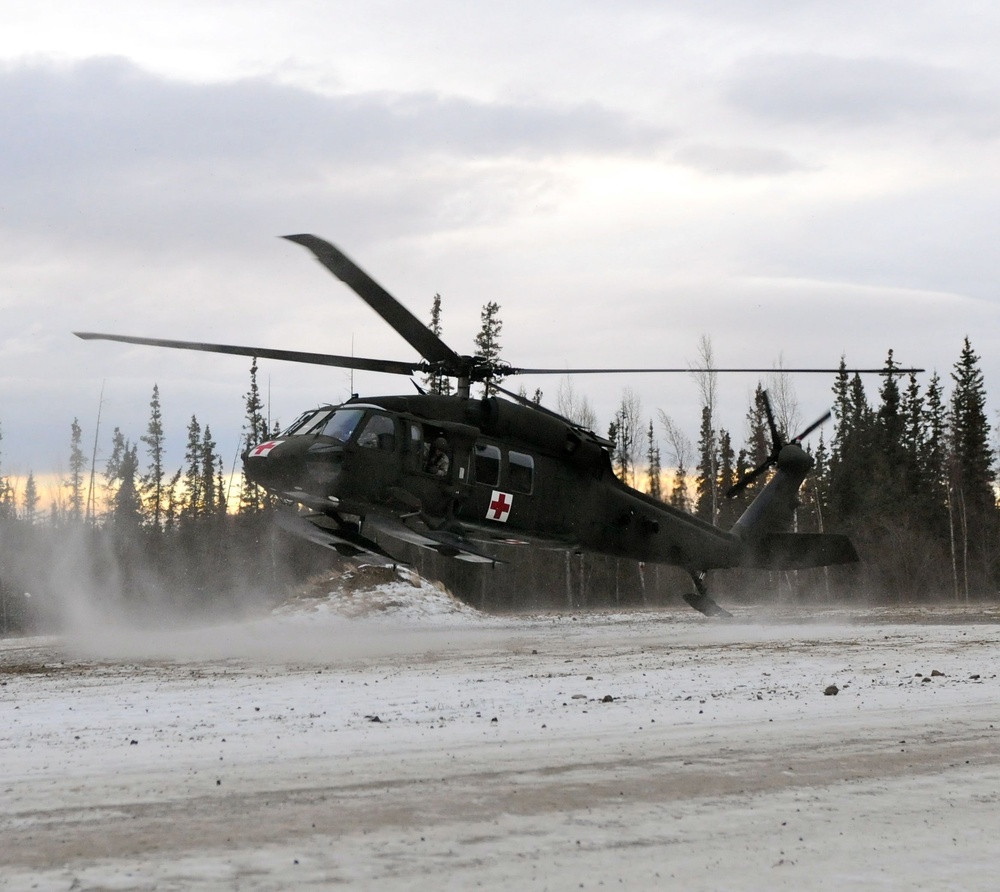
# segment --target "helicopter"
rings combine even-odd
[[[520,368],[501,361],[457,353],[339,249],[314,234],[283,236],[307,249],[330,272],[355,292],[423,358],[414,362],[76,331],[80,338],[280,360],[405,375],[446,376],[457,381],[455,394],[428,393],[417,384],[415,394],[352,398],[308,410],[277,436],[249,446],[242,454],[246,477],[289,507],[275,515],[284,529],[345,556],[400,560],[400,542],[480,565],[497,563],[496,546],[536,545],[678,566],[688,573],[696,591],[683,595],[688,604],[708,616],[732,616],[708,594],[705,579],[710,570],[738,567],[789,570],[858,562],[858,554],[849,538],[843,534],[791,532],[799,490],[814,462],[801,445],[804,438],[831,416],[829,412],[787,442],[781,436],[765,393],[763,401],[771,439],[770,454],[728,491],[733,496],[773,468],[774,473],[731,529],[725,530],[626,485],[613,472],[610,441],[565,417],[500,386],[495,380],[521,374],[680,373],[691,369],[566,369]],[[471,384],[488,381],[495,394],[476,398],[470,394]],[[765,373],[768,369],[709,369],[713,371]],[[837,373],[839,369],[789,369],[793,372]],[[882,368],[849,370],[883,374]]]

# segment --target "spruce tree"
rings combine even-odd
[[[0,519],[9,518],[14,518],[16,515],[16,509],[15,498],[16,494],[14,486],[10,482],[9,478],[5,477],[0,477]]]
[[[127,441],[121,429],[116,426],[113,432],[111,453],[106,461],[104,474],[105,480],[104,486],[107,512],[112,514],[114,507],[115,497],[120,481],[121,468],[127,447]]]
[[[268,428],[257,380],[258,369],[256,357],[254,357],[250,369],[250,387],[245,396],[245,416],[243,428],[244,445],[248,449],[269,439],[271,434]],[[244,466],[242,477],[238,513],[242,515],[252,515],[263,511],[268,504],[265,492],[248,478]]]
[[[224,517],[228,512],[229,485],[225,478],[223,460],[221,454],[217,454],[216,459],[216,479],[217,503],[216,512],[220,517]]]
[[[698,387],[702,403],[702,417],[699,435],[698,495],[695,513],[713,524],[717,522],[719,505],[717,453],[715,408],[716,410],[718,374],[714,371],[716,365],[713,346],[709,336],[703,334],[699,340],[699,363],[690,370]]]
[[[882,511],[886,506],[886,501],[891,503],[907,496],[904,486],[904,481],[907,475],[907,458],[904,446],[904,438],[906,425],[896,371],[898,365],[889,349],[880,391],[880,404],[875,414],[873,434],[874,451],[872,457],[877,473],[875,482],[878,489],[878,501],[882,503]]]
[[[822,429],[819,434],[817,446],[814,456],[814,466],[811,472],[812,486],[815,496],[815,503],[817,526],[818,531],[822,532],[824,527],[823,515],[827,508],[829,500],[829,452]]]
[[[712,419],[711,407],[705,405],[702,410],[702,421],[699,434],[696,485],[697,497],[695,507],[695,515],[714,525],[718,516],[718,481],[717,477],[718,457],[716,446],[716,435],[711,425]]]
[[[735,481],[741,481],[756,465],[751,466],[749,462],[749,454],[747,448],[745,447],[739,450],[736,455],[734,474]],[[730,498],[726,492],[722,493],[724,500],[734,503],[735,516],[739,518],[748,502],[748,487],[744,487],[740,492]]]
[[[951,514],[953,535],[957,534],[961,586],[967,600],[972,591],[980,592],[995,590],[994,576],[996,555],[993,546],[997,522],[993,484],[995,477],[993,452],[989,443],[990,429],[985,410],[985,387],[978,357],[966,336],[962,352],[952,374],[954,385],[950,405],[951,489]]]
[[[202,513],[207,516],[214,515],[218,509],[219,489],[216,474],[216,443],[211,435],[210,426],[206,424],[203,434],[200,450],[200,459],[201,471],[200,488],[203,504]]]
[[[477,354],[485,360],[487,365],[491,370],[483,382],[483,397],[493,396],[496,392],[496,386],[503,378],[498,374],[500,365],[501,349],[500,337],[502,329],[502,322],[499,316],[500,307],[498,303],[492,301],[483,306],[481,314],[481,328],[475,339]]]
[[[83,504],[84,500],[83,489],[84,474],[86,467],[86,457],[82,448],[82,431],[77,418],[74,418],[71,427],[71,437],[69,467],[69,478],[64,484],[70,491],[68,516],[70,521],[78,524],[83,518]]]
[[[164,457],[165,453],[165,441],[158,385],[154,383],[150,404],[150,414],[146,432],[140,439],[146,447],[148,459],[147,473],[140,478],[140,491],[152,529],[158,530],[162,527],[165,497],[164,489],[165,481]]]
[[[183,507],[184,499],[181,489],[181,481],[183,469],[178,468],[166,487],[166,499],[163,518],[165,532],[173,532],[177,527]]]
[[[735,465],[736,455],[732,445],[731,436],[727,430],[721,428],[718,435],[717,486],[719,494],[723,495],[736,481]],[[718,511],[717,524],[726,528],[730,527],[738,517],[738,503],[723,497],[718,500]]]
[[[624,471],[620,463],[620,448],[619,441],[620,435],[619,431],[620,427],[620,423],[616,414],[615,418],[609,423],[607,438],[612,445],[611,450],[611,457],[612,467],[617,477],[624,482],[623,475]]]
[[[669,504],[678,509],[684,511],[690,511],[690,502],[687,487],[687,470],[683,461],[678,461],[674,476],[669,498]]]
[[[269,435],[268,425],[264,410],[264,406],[257,380],[258,367],[257,358],[253,356],[250,369],[250,381],[249,388],[245,396],[245,415],[243,427],[244,440],[247,446],[258,444],[268,439]]]
[[[654,498],[660,500],[662,499],[661,466],[661,460],[659,447],[656,441],[652,419],[650,419],[647,432],[647,458],[648,478],[647,493]]]
[[[33,525],[36,519],[37,507],[40,498],[38,494],[37,487],[33,472],[29,471],[23,498],[23,505],[24,511],[23,515],[25,522],[29,525]]]
[[[451,391],[451,382],[448,376],[439,372],[432,372],[423,378],[425,386],[429,392],[441,395],[449,395]],[[441,295],[437,292],[433,297],[429,329],[440,338],[442,333],[441,314]]]
[[[996,506],[992,485],[995,479],[993,450],[990,445],[990,426],[985,411],[986,393],[982,372],[979,368],[979,360],[966,336],[960,357],[951,376],[954,382],[950,411],[951,445],[954,456],[958,483],[964,490],[967,498],[981,513]]]
[[[835,437],[831,445],[829,491],[831,524],[846,527],[854,526],[865,517],[872,498],[873,413],[868,401],[860,375],[849,376],[842,357],[834,392]]]
[[[901,397],[900,412],[902,423],[902,431],[900,443],[903,463],[904,489],[909,497],[919,499],[927,487],[922,468],[922,457],[925,445],[927,424],[925,416],[925,402],[915,373],[910,373],[906,388]]]
[[[742,480],[750,471],[759,466],[767,459],[772,450],[771,435],[766,413],[766,393],[762,384],[758,381],[746,415],[746,426],[747,446],[738,452],[733,476],[736,481]],[[738,518],[756,495],[757,487],[763,485],[766,479],[766,474],[749,483],[731,498],[725,495],[730,484],[725,484],[720,492],[720,504],[728,507],[724,508],[727,517]]]
[[[940,376],[934,371],[927,387],[925,397],[924,435],[919,454],[920,477],[926,486],[929,497],[929,504],[934,516],[943,517],[943,510],[947,502],[949,450],[947,439],[948,429],[947,410]]]
[[[203,452],[201,427],[195,415],[192,415],[188,428],[188,437],[185,451],[184,488],[183,500],[180,516],[186,519],[193,519],[201,516],[204,512],[203,476],[202,460]]]
[[[746,416],[747,436],[747,466],[752,469],[763,463],[770,454],[772,447],[770,430],[765,409],[766,393],[762,384],[758,382]]]
[[[138,529],[142,520],[142,505],[140,491],[138,448],[126,440],[122,450],[122,454],[117,466],[116,486],[112,504],[112,515],[113,523],[120,533],[128,534]]]

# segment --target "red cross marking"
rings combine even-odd
[[[506,493],[493,490],[490,504],[486,516],[489,519],[501,522],[506,522],[512,507],[512,496]]]
[[[252,456],[257,456],[264,457],[279,444],[277,441],[268,441],[263,443],[262,443],[253,449],[250,454]]]

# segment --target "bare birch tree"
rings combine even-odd
[[[595,430],[597,426],[597,417],[586,396],[578,395],[575,390],[570,376],[564,376],[560,381],[557,393],[557,412],[587,430]]]
[[[692,445],[690,440],[668,414],[658,409],[658,416],[664,432],[667,447],[668,459],[673,469],[673,481],[667,501],[675,507],[685,510],[690,510],[686,478],[692,455]]]

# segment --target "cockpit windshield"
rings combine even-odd
[[[311,436],[324,435],[345,442],[349,440],[364,414],[364,409],[334,409],[327,407],[322,409],[312,410],[305,413],[283,432],[282,436]]]
[[[326,408],[311,410],[302,414],[296,421],[282,432],[282,436],[299,436],[319,433],[333,412],[331,406]]]
[[[322,430],[323,435],[345,442],[349,440],[364,413],[362,409],[339,409],[330,416]]]

